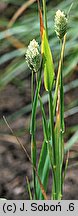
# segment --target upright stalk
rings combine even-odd
[[[56,110],[56,122],[55,133],[56,139],[55,137],[56,141],[56,171],[55,175],[56,187],[56,199],[61,199],[62,197],[62,170],[64,155],[64,140],[63,136],[64,130],[64,100],[63,83],[62,68],[64,52],[65,43],[65,39],[67,38],[64,38],[63,45],[61,42],[61,56],[59,66],[57,78],[56,87],[55,91],[57,92],[54,99],[56,98],[55,103],[55,105],[57,101],[57,106],[58,110]],[[58,101],[57,98],[57,94],[58,96]]]
[[[53,198],[55,201],[56,197],[56,159],[55,144],[55,140],[54,127],[54,123],[53,108],[53,102],[52,93],[53,92],[49,91],[49,113],[50,125],[50,129],[52,144],[52,157],[53,157],[52,161],[52,165],[53,177],[53,187],[52,192],[53,190],[52,195]]]
[[[31,137],[31,156],[33,163],[33,164],[36,168],[36,143],[34,129]],[[31,85],[31,94],[32,108],[33,110],[34,93],[34,73],[32,69]],[[35,197],[33,198],[37,199],[36,188],[36,175],[34,169],[33,170],[33,177],[34,187],[34,191]]]
[[[44,22],[45,26],[44,26],[46,31],[47,39],[48,37],[48,33],[47,20],[47,15],[46,4],[46,0],[43,0],[43,6],[44,18]]]
[[[55,141],[55,145],[53,151],[53,162],[55,169],[53,173],[54,177],[54,182],[53,189],[55,196],[53,196],[53,199],[61,199],[62,197],[62,169],[64,154],[64,141],[63,137],[64,129],[64,100],[63,83],[62,70],[62,66],[64,54],[65,44],[66,40],[66,36],[65,34],[64,38],[61,50],[61,55],[59,63],[57,78],[56,83],[55,93],[54,95],[53,106],[51,105],[53,108],[53,117],[55,114],[55,112],[57,104],[58,104],[58,109],[59,109],[58,113],[56,117],[56,125],[54,133],[55,138],[54,143]],[[59,101],[57,101],[57,98],[59,94]]]
[[[31,135],[31,152],[32,158],[33,166],[36,167],[36,142],[35,135],[36,121],[36,113],[37,109],[38,97],[40,89],[41,83],[41,74],[42,68],[42,64],[41,62],[41,67],[39,73],[39,75],[37,85],[35,95],[33,103],[32,112],[31,125],[30,129]],[[37,199],[36,186],[36,174],[33,168],[33,173],[34,187],[34,191],[35,195],[34,199]]]
[[[58,91],[60,81],[60,77],[62,65],[64,54],[65,47],[66,39],[66,34],[65,34],[62,46],[60,59],[58,69],[57,75],[56,86],[54,95],[53,106],[53,113],[55,116],[56,105],[57,101]]]
[[[53,111],[53,104],[52,93],[53,92],[49,91],[49,109],[50,123],[50,127],[52,142],[53,156],[53,162],[55,166],[55,144],[54,131],[54,124]]]
[[[62,67],[63,63],[63,59],[62,57],[61,63],[61,67],[60,72],[61,70],[60,75],[60,111],[61,125],[62,133],[64,133],[64,95],[63,84],[63,80]],[[61,48],[63,45],[62,40],[61,42]],[[63,55],[64,57],[64,52]]]
[[[34,71],[32,70],[31,85],[31,95],[32,107],[33,105],[34,93]]]
[[[63,60],[62,58],[61,66],[60,81],[60,145],[61,159],[60,170],[61,168],[61,194],[62,192],[62,170],[64,155],[64,129],[65,131],[64,126],[64,97],[63,82],[63,77],[62,70]],[[61,46],[63,46],[62,41],[61,42]]]

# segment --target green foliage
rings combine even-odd
[[[52,89],[52,87],[54,79],[54,68],[52,56],[48,41],[46,34],[46,32],[47,31],[43,30],[42,41],[42,45],[41,49],[42,47],[42,52],[44,64],[44,83],[46,91],[51,91]]]

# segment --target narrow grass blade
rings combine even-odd
[[[38,174],[42,182],[42,183],[44,186],[45,192],[47,188],[47,186],[48,180],[50,167],[49,154],[48,156],[47,144],[45,140],[42,145],[42,147],[39,160],[38,167]],[[40,186],[37,180],[37,193],[38,199],[42,199],[40,200],[44,199],[44,198],[41,191]]]
[[[64,173],[62,179],[62,185],[64,185],[64,181],[65,179],[68,166],[69,155],[69,151],[68,150],[67,155],[65,166]]]
[[[32,193],[31,192],[29,180],[27,176],[26,175],[26,180],[28,189],[30,200],[34,199],[32,197]]]
[[[49,141],[49,133],[48,126],[45,113],[41,97],[40,96],[39,94],[40,109],[41,107],[42,117],[43,127],[44,137],[44,141],[42,145],[42,149],[41,149],[39,161],[38,166],[38,175],[39,175],[44,186],[45,191],[47,190],[47,186],[49,174],[49,163],[50,165],[49,160],[49,154],[48,156],[49,152],[49,144],[50,146]],[[37,181],[37,192],[39,199],[42,199],[40,200],[44,199],[44,198],[40,189],[39,183]]]

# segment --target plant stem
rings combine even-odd
[[[65,47],[66,39],[66,34],[65,34],[62,47],[60,59],[59,63],[57,76],[56,85],[54,96],[53,105],[53,113],[55,116],[56,105],[57,101],[58,91],[60,80],[60,76],[62,64],[63,60]]]
[[[59,79],[58,92],[57,108],[56,113],[56,123],[55,132],[56,148],[56,170],[55,174],[56,188],[56,199],[61,199],[62,197],[62,189],[63,185],[62,176],[62,170],[64,155],[64,141],[63,137],[64,129],[64,99],[63,84],[62,70],[63,58],[61,58],[61,63]],[[63,48],[62,42],[61,45]],[[62,48],[61,49],[62,51]]]
[[[61,69],[60,69],[60,118],[61,118],[61,129],[62,129],[62,133],[64,133],[64,89],[63,89],[63,74],[62,75],[63,57],[61,61]],[[63,46],[63,44],[61,40],[61,47]],[[61,48],[61,49],[63,49]]]
[[[42,112],[43,124],[44,125],[43,128],[45,132],[44,131],[45,135],[45,139],[48,144],[49,141],[48,132],[48,128],[47,124],[46,115],[44,109],[43,102],[42,104],[42,99],[39,93],[38,98],[40,103],[40,107]],[[36,84],[38,81],[38,77],[36,72]]]
[[[34,166],[36,166],[36,146],[35,133],[32,133],[31,142],[31,156]],[[33,107],[34,93],[34,72],[32,71],[31,85],[31,95],[32,105],[32,109]],[[34,169],[33,170],[33,174],[34,188],[35,198],[37,198],[36,191],[36,179],[35,181],[36,175]]]
[[[61,199],[62,193],[62,169],[64,154],[64,142],[63,138],[64,126],[64,98],[63,85],[62,68],[64,54],[66,38],[66,36],[65,34],[61,50],[61,54],[59,64],[57,78],[55,91],[53,103],[53,117],[55,114],[55,112],[57,104],[58,104],[59,112],[58,111],[58,116],[56,118],[56,127],[54,135],[55,135],[56,146],[55,147],[55,152],[53,152],[53,158],[55,158],[54,160],[55,164],[54,162],[56,169],[54,171],[55,176],[54,174],[55,179],[54,180],[55,186],[53,187],[54,189],[55,196],[53,196],[53,199]],[[59,94],[59,103],[57,102],[58,92]]]
[[[36,167],[36,144],[35,133],[32,134],[31,143],[31,155],[32,161],[34,166]],[[34,168],[33,170],[33,175],[34,189],[34,199],[37,199],[36,186],[36,174]]]
[[[46,4],[46,0],[43,0],[43,8],[44,16],[44,20],[45,28],[47,37],[48,39],[48,33],[47,20],[47,15]]]
[[[36,142],[35,135],[36,121],[36,113],[37,109],[38,97],[40,89],[41,83],[41,75],[43,60],[41,63],[41,68],[40,68],[38,80],[36,90],[34,99],[33,103],[32,112],[31,125],[30,129],[31,137],[31,154],[32,158],[33,166],[36,167]],[[35,197],[33,198],[37,199],[36,186],[36,174],[33,168],[33,175],[34,185],[34,189]]]
[[[31,86],[31,94],[32,106],[33,106],[34,93],[34,72],[32,71]]]
[[[55,144],[55,140],[54,127],[54,123],[53,108],[53,104],[52,93],[53,92],[49,91],[49,112],[50,126],[50,130],[52,142],[52,155],[53,159],[52,160],[52,164],[53,178],[53,187],[52,192],[53,190],[52,194],[54,201],[56,198],[56,159]]]
[[[61,172],[61,194],[62,192],[63,183],[62,185],[63,182],[62,179],[62,168],[64,156],[64,134],[63,136],[64,132],[64,129],[65,131],[64,126],[64,97],[63,82],[62,67],[63,63],[63,59],[62,58],[61,66],[60,81],[60,146],[61,160],[60,158],[61,162],[60,166]],[[63,46],[62,41],[61,42],[61,46]]]
[[[49,91],[49,111],[50,121],[50,125],[51,135],[52,141],[53,155],[53,162],[55,166],[55,144],[54,131],[54,124],[53,111],[53,104],[52,93],[53,92]]]

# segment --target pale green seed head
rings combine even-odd
[[[38,43],[38,41],[37,43],[35,39],[34,39],[31,41],[30,42],[27,49],[25,57],[27,63],[29,68],[35,72],[37,72],[39,70],[40,66],[41,57],[40,53],[40,49]]]
[[[63,39],[64,36],[67,30],[67,26],[68,20],[65,14],[63,14],[65,13],[59,10],[56,12],[55,19],[55,31],[59,39]]]

